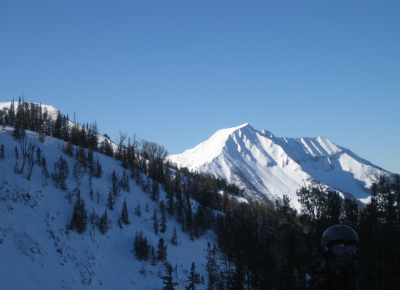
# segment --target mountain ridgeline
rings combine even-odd
[[[238,127],[218,131],[208,140],[195,147],[178,155],[168,156],[168,160],[174,163],[179,167],[184,167],[197,172],[207,172],[233,183],[243,189],[247,198],[253,200],[268,200],[273,202],[278,197],[289,196],[294,202],[295,208],[300,209],[300,205],[297,201],[296,191],[303,187],[313,187],[317,186],[324,191],[334,190],[340,192],[341,196],[353,197],[363,202],[368,201],[371,194],[370,190],[372,183],[377,182],[381,175],[393,181],[394,174],[386,171],[359,157],[349,150],[335,144],[323,137],[311,138],[284,138],[276,137],[269,131],[257,131],[249,123]]]
[[[347,224],[358,232],[361,243],[358,259],[361,281],[365,289],[397,289],[400,266],[400,177],[382,170],[322,137],[297,139],[277,138],[267,131],[260,132],[247,125],[219,131],[208,141],[178,156],[169,156],[164,146],[122,134],[116,144],[98,133],[96,124],[85,125],[74,122],[53,107],[20,101],[0,104],[0,259],[8,263],[0,263],[0,278],[5,289],[302,289],[310,257],[324,230],[333,224]],[[355,179],[346,187],[336,181],[343,178]],[[360,208],[357,203],[369,196],[368,204]]]

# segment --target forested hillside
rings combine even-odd
[[[400,268],[400,178],[397,174],[392,185],[383,176],[371,188],[372,194],[371,203],[360,209],[355,200],[348,198],[343,200],[337,192],[331,191],[326,194],[317,188],[302,188],[296,192],[301,211],[293,209],[292,202],[287,196],[277,199],[275,204],[259,202],[244,202],[240,197],[243,193],[237,187],[211,175],[195,173],[165,161],[168,152],[163,146],[123,134],[116,144],[98,134],[96,125],[80,125],[59,113],[51,117],[40,105],[20,101],[0,111],[0,216],[0,259],[11,263],[1,263],[1,276],[11,290],[31,285],[31,289],[55,287],[70,289],[103,288],[168,289],[302,289],[311,255],[326,228],[335,224],[345,224],[354,228],[360,236],[359,272],[364,289],[397,289]],[[20,281],[17,271],[21,271],[29,278]]]

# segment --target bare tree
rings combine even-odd
[[[20,174],[24,173],[23,172],[27,157],[28,158],[31,154],[33,157],[36,147],[37,147],[34,140],[33,139],[28,137],[25,131],[21,131],[23,132],[17,140],[18,143],[22,154],[23,163],[21,168],[19,171]]]
[[[33,170],[34,165],[38,162],[40,167],[41,158],[42,158],[40,147],[36,149],[36,154],[34,154],[34,153],[36,146],[35,144],[32,144],[29,150],[30,151],[27,157],[28,159],[28,174],[27,178],[29,182],[30,181]]]

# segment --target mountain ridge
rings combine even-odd
[[[192,149],[185,150],[182,154],[171,155],[167,157],[169,161],[175,163],[180,167],[186,167],[190,170],[211,173],[230,182],[234,183],[246,191],[251,192],[245,197],[256,200],[263,199],[274,201],[276,197],[289,196],[292,200],[296,208],[299,208],[295,192],[303,186],[319,186],[325,190],[337,190],[344,196],[353,196],[359,200],[365,202],[369,200],[370,194],[369,187],[382,175],[393,178],[393,174],[360,157],[348,149],[337,145],[323,136],[298,138],[278,137],[268,130],[258,131],[248,123],[236,127],[219,130],[208,139]]]

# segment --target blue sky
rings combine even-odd
[[[12,1],[0,0],[0,101],[6,101],[24,95],[26,101],[52,105],[71,116],[75,113],[78,121],[91,123],[96,120],[102,134],[106,133],[115,139],[119,136],[119,131],[161,144],[173,155],[194,147],[207,139],[217,130],[249,123],[257,130],[267,129],[280,137],[315,137],[320,135],[389,171],[400,173],[400,49],[400,1],[267,1],[165,1]]]

